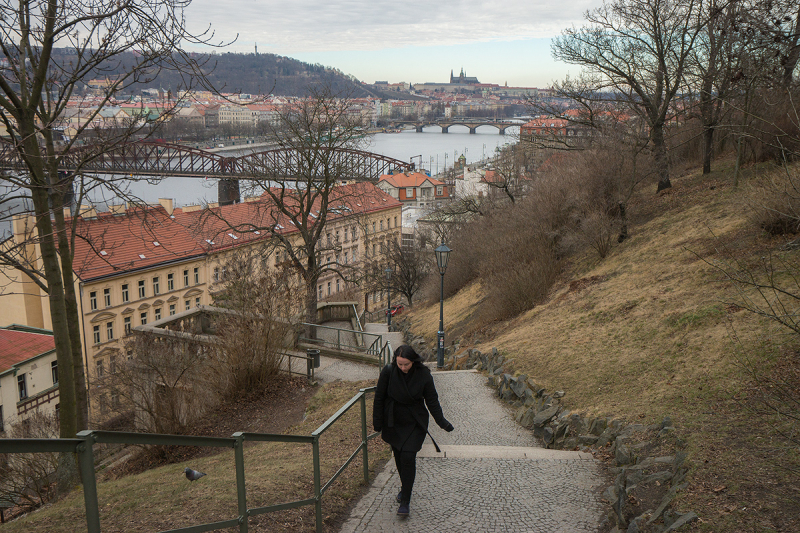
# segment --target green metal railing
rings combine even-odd
[[[322,497],[331,485],[361,452],[362,456],[364,482],[369,483],[368,442],[379,434],[368,434],[366,395],[374,391],[375,387],[362,389],[309,436],[301,435],[286,435],[240,432],[235,433],[230,437],[202,437],[88,430],[80,432],[75,439],[0,439],[0,453],[43,453],[60,452],[75,453],[78,457],[83,488],[88,533],[101,533],[99,506],[93,448],[93,444],[166,445],[176,445],[204,447],[233,448],[235,461],[238,516],[227,520],[165,531],[161,533],[200,533],[238,526],[239,533],[247,533],[249,518],[257,515],[311,505],[315,506],[316,532],[321,533],[323,528],[322,507]],[[301,500],[255,508],[248,508],[245,481],[244,442],[276,442],[312,444],[314,491],[313,497]],[[331,478],[323,486],[321,475],[319,438],[356,404],[360,404],[361,443]]]
[[[323,346],[328,346],[340,350],[345,350],[377,356],[382,345],[382,335],[373,333],[321,325],[306,323],[302,323],[301,325],[310,329],[314,334],[314,338],[300,336],[298,340]],[[365,348],[366,343],[370,338],[374,339],[369,346]]]

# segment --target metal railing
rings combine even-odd
[[[310,329],[313,333],[314,338],[305,337],[301,335],[298,340],[304,342],[330,347],[339,350],[352,351],[357,353],[377,356],[379,352],[379,347],[382,346],[382,335],[379,334],[308,323],[302,323],[301,325]],[[365,348],[365,344],[371,339],[373,339],[369,346]]]
[[[367,421],[366,394],[374,391],[375,387],[362,389],[333,415],[310,435],[286,435],[238,432],[227,438],[134,433],[89,430],[80,432],[75,439],[0,439],[0,453],[39,453],[64,452],[77,454],[82,481],[88,533],[101,533],[100,517],[93,445],[106,443],[136,445],[177,445],[201,447],[234,448],[238,516],[231,519],[164,531],[161,533],[198,533],[236,527],[240,533],[248,532],[249,518],[261,514],[314,505],[316,529],[318,533],[323,532],[322,497],[331,485],[360,453],[362,454],[364,483],[369,483],[368,442],[379,434],[368,434]],[[248,508],[245,481],[244,442],[274,442],[312,444],[314,491],[313,497],[279,504],[253,508]],[[328,481],[322,484],[319,439],[329,429],[357,403],[360,404],[361,443],[346,461]]]

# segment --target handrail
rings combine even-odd
[[[238,527],[240,533],[247,533],[249,518],[256,515],[310,505],[315,505],[316,532],[323,533],[322,497],[330,486],[361,452],[363,457],[363,468],[364,482],[369,483],[369,467],[368,442],[380,433],[374,432],[368,435],[366,394],[374,392],[375,386],[362,389],[333,415],[309,435],[289,435],[243,432],[236,432],[230,437],[213,437],[88,430],[79,432],[76,439],[0,439],[0,453],[33,453],[62,452],[77,453],[83,488],[87,533],[101,533],[93,444],[100,443],[174,445],[233,448],[236,474],[237,506],[238,516],[232,519],[169,530],[161,533],[196,533]],[[278,442],[311,444],[313,452],[314,486],[314,497],[256,508],[248,508],[245,480],[244,441],[257,442]],[[343,464],[323,486],[321,477],[319,438],[358,402],[361,409],[361,443]]]
[[[318,338],[311,338],[300,336],[299,340],[327,346],[331,346],[337,349],[344,349],[351,348],[357,352],[365,353],[377,356],[379,352],[373,347],[376,345],[382,345],[382,335],[377,333],[359,331],[308,323],[302,323],[299,325],[311,328],[336,331],[336,342]],[[360,335],[363,338],[369,336],[376,337],[369,348],[365,348],[357,342]],[[348,334],[352,334],[355,340],[356,344],[349,344],[342,341],[342,333]]]

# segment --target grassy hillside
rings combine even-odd
[[[462,343],[488,352],[493,346],[515,361],[515,368],[551,390],[565,390],[568,408],[594,416],[610,416],[633,422],[654,423],[669,415],[679,428],[680,437],[686,442],[692,467],[690,488],[679,497],[679,507],[696,511],[702,520],[691,526],[700,531],[800,531],[800,451],[778,436],[778,430],[793,430],[785,418],[753,413],[759,391],[743,363],[751,359],[761,371],[798,372],[797,341],[764,319],[741,308],[736,289],[714,264],[733,254],[754,266],[786,240],[767,236],[755,224],[746,205],[753,193],[748,186],[732,189],[729,168],[724,165],[711,177],[689,174],[673,180],[673,188],[655,196],[653,185],[639,191],[629,206],[633,220],[629,239],[616,246],[604,260],[591,253],[573,257],[545,303],[506,323],[480,324],[478,311],[489,289],[472,285],[444,303],[447,344],[460,336]],[[439,310],[438,301],[427,307],[417,306],[408,317],[413,332],[435,340]],[[750,183],[758,179],[754,170]]]
[[[139,474],[116,477],[98,473],[98,486],[101,526],[103,532],[160,531],[231,519],[237,516],[236,474],[233,450],[228,449],[216,454],[151,469]],[[245,443],[245,472],[249,508],[296,501],[314,497],[312,447],[307,444],[261,443]],[[83,494],[79,488],[63,499],[0,527],[3,532],[26,532],[69,533],[85,530],[85,516]],[[360,443],[360,409],[358,404],[320,437],[320,459],[323,483],[330,479]],[[357,393],[359,388],[372,386],[375,382],[338,382],[320,387],[309,403],[301,423],[286,430],[286,434],[309,435]],[[323,513],[326,531],[337,531],[337,522],[364,489],[362,463],[359,455],[323,495]],[[297,533],[315,531],[314,506],[305,507],[260,515],[249,520],[249,532],[284,531]],[[389,448],[378,438],[369,443],[370,468],[382,467],[390,454]],[[208,474],[191,484],[185,477],[183,470],[187,466]],[[371,420],[371,395],[368,404],[368,420]],[[259,413],[263,419],[268,413]]]

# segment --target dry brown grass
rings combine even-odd
[[[736,292],[720,271],[705,261],[719,259],[722,247],[756,258],[777,244],[762,234],[742,209],[742,192],[731,189],[723,171],[710,178],[692,175],[673,179],[674,188],[656,197],[649,187],[631,200],[632,225],[629,240],[615,246],[603,261],[591,252],[573,259],[569,270],[553,289],[547,302],[503,324],[464,323],[479,305],[485,289],[471,286],[445,302],[445,330],[450,343],[459,332],[483,352],[495,347],[515,361],[515,370],[526,374],[551,390],[565,390],[568,408],[593,416],[608,416],[652,424],[669,415],[681,429],[679,437],[686,442],[694,468],[692,486],[681,498],[680,507],[696,510],[703,520],[693,527],[706,531],[799,531],[797,475],[788,469],[800,467],[800,452],[782,445],[774,430],[781,421],[755,416],[747,411],[750,383],[734,355],[737,348],[730,335],[735,330],[745,349],[763,352],[763,365],[771,365],[785,338],[764,320],[736,307]],[[433,339],[438,323],[431,320],[439,305],[410,312],[411,331]]]
[[[186,463],[173,464],[114,480],[102,481],[98,484],[102,531],[110,532],[157,531],[234,518],[237,514],[236,484],[233,451],[225,450],[216,455],[196,458]],[[248,504],[251,508],[313,497],[313,468],[311,446],[303,444],[246,444],[245,457]],[[46,531],[50,533],[69,533],[82,529],[85,519],[82,492],[77,491],[67,498],[16,521],[3,526],[3,531],[15,532]],[[323,484],[341,466],[360,441],[360,410],[357,405],[338,423],[321,437],[321,463]],[[289,434],[309,435],[361,388],[375,383],[340,383],[325,385],[310,402],[304,422],[288,430]],[[354,461],[323,497],[323,509],[326,531],[334,531],[341,515],[364,488],[361,458]],[[309,507],[261,515],[250,520],[250,531],[314,531],[314,509]],[[383,465],[389,456],[388,447],[377,438],[370,442],[370,469]],[[197,482],[189,483],[182,471],[187,465],[208,474]],[[368,420],[371,420],[371,396],[368,401]]]

